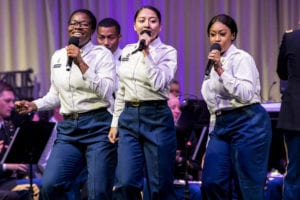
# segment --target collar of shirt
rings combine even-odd
[[[117,48],[119,49],[115,49],[117,50],[113,53],[114,61],[117,66],[117,68],[120,63],[121,59],[121,55],[122,51],[120,47]]]
[[[238,50],[236,46],[233,44],[231,44],[231,45],[222,56],[224,58],[225,58],[236,52]]]
[[[122,50],[121,49],[119,46],[113,53],[113,55],[115,59],[119,59],[119,58],[121,55]]]
[[[149,45],[149,52],[151,52],[151,49],[155,49],[156,48],[162,43],[160,37],[157,37],[156,39],[152,41]]]
[[[82,58],[83,57],[91,50],[92,50],[92,49],[94,46],[92,42],[90,40],[86,45],[81,48],[82,53],[81,54]]]

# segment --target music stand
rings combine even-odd
[[[32,165],[37,164],[46,145],[50,137],[55,126],[55,123],[49,122],[42,122],[28,121],[17,128],[11,142],[10,142],[9,146],[4,155],[0,163],[22,163],[29,164],[29,173],[30,185],[29,190],[30,194],[30,198],[33,199],[33,172]]]
[[[207,128],[209,121],[210,115],[206,104],[204,100],[194,99],[185,99],[181,108],[181,114],[176,125],[177,135],[176,133],[177,139],[177,148],[184,150],[186,159],[184,163],[185,167],[185,182],[184,199],[186,200],[190,199],[189,193],[188,178],[188,167],[187,163],[190,159],[195,160],[198,154],[199,149],[203,141],[204,136],[207,132]],[[199,128],[202,130],[194,150],[191,158],[190,155],[193,152],[190,152],[192,146],[191,141],[195,135],[196,129],[198,130]]]
[[[182,142],[186,142],[189,138],[189,136],[192,132],[197,130],[197,132],[202,129],[207,129],[210,119],[210,114],[207,108],[207,106],[204,100],[196,99],[185,99],[181,107],[181,114],[176,125],[177,131],[177,138],[181,139]],[[201,131],[201,135],[198,137],[202,140],[203,137],[206,132],[206,130],[205,131]],[[179,143],[179,147],[184,148],[185,144]]]

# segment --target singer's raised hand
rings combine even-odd
[[[208,59],[213,61],[213,63],[215,67],[217,66],[221,66],[221,61],[220,63],[221,58],[220,51],[218,50],[213,50],[209,52]]]
[[[135,51],[143,51],[144,55],[148,55],[149,53],[149,49],[148,47],[151,41],[151,31],[147,29],[142,30],[139,34],[139,45],[137,50]]]
[[[208,59],[213,61],[213,65],[214,69],[218,74],[219,75],[221,75],[224,71],[223,67],[222,69],[221,58],[221,52],[218,50],[213,50],[209,53],[208,58]]]
[[[210,51],[208,57],[208,62],[206,67],[205,74],[206,76],[210,76],[209,75],[211,71],[212,67],[214,67],[217,72],[217,68],[221,68],[220,58],[221,56],[221,45],[218,43],[213,43],[210,49]]]
[[[147,48],[151,41],[151,31],[149,30],[144,30],[142,31],[141,32],[139,38],[140,41],[144,41],[145,45],[146,49]]]
[[[71,45],[66,46],[66,49],[68,57],[69,57],[73,58],[74,62],[79,68],[81,70],[82,74],[84,74],[88,68],[88,66],[83,60],[81,56],[81,52],[82,52],[80,48],[77,46],[73,44],[69,44]]]
[[[80,52],[81,54],[80,48],[74,45],[75,44],[71,44],[67,46],[66,45],[67,56],[70,57],[74,58],[74,61],[80,57],[81,57]]]

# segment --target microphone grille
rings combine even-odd
[[[212,44],[212,45],[210,49],[210,51],[215,50],[221,51],[221,47],[219,43],[216,43]]]
[[[140,36],[141,35],[145,33],[149,36],[151,36],[151,31],[149,30],[143,30],[140,32]]]
[[[77,37],[70,37],[69,40],[69,45],[74,44],[72,45],[79,46],[79,38]]]

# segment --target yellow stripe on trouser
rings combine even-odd
[[[20,184],[18,185],[13,188],[12,187],[12,191],[16,191],[29,190],[30,185],[28,184]],[[33,200],[38,200],[39,198],[39,191],[40,193],[38,186],[35,184],[32,185],[33,189]]]

